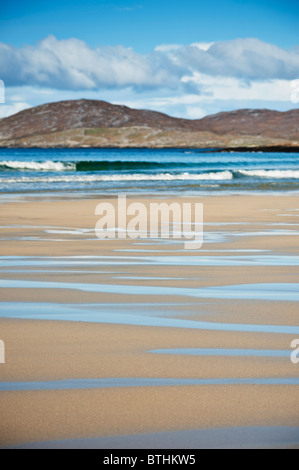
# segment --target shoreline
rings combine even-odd
[[[155,146],[113,145],[109,146],[105,145],[101,146],[91,146],[87,145],[79,146],[67,146],[63,145],[51,146],[5,146],[0,144],[0,149],[16,149],[25,150],[29,149],[42,150],[72,149],[83,150],[89,149],[102,150],[111,150],[115,149],[120,150],[155,150],[199,150],[205,153],[213,153],[218,152],[223,153],[228,152],[232,153],[236,152],[245,152],[260,153],[258,152],[273,153],[277,152],[286,153],[299,153],[299,145],[284,145],[250,146],[223,147],[189,146]]]

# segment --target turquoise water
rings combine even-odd
[[[208,151],[189,149],[48,149],[0,149],[0,192],[71,191],[95,192],[110,191],[149,192],[185,191],[189,193],[207,191],[248,191],[299,190],[299,153],[229,152]]]

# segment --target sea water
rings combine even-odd
[[[231,192],[256,191],[261,192],[278,191],[299,191],[299,153],[269,152],[223,152],[215,150],[191,149],[0,149],[0,193],[23,192],[53,192],[62,191],[102,193],[123,191],[130,192],[174,193],[178,191],[189,194],[207,192],[227,191]]]

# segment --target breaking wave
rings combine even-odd
[[[40,171],[61,171],[76,170],[76,164],[72,162],[63,162],[45,161],[41,162],[27,161],[0,161],[0,170],[26,170],[35,171],[33,170]]]
[[[167,173],[153,174],[109,174],[101,175],[97,174],[91,175],[74,175],[52,176],[43,177],[41,176],[9,178],[0,178],[0,182],[11,183],[23,183],[46,182],[89,182],[102,181],[106,182],[111,181],[111,182],[132,181],[208,181],[230,180],[233,179],[233,174],[229,171],[224,171],[222,172],[216,172],[197,174],[186,173],[174,174]]]
[[[275,178],[280,179],[284,178],[293,179],[299,179],[299,170],[239,170],[238,173],[245,176],[255,177],[268,178]]]

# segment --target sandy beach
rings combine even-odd
[[[135,469],[153,465],[201,465],[201,449],[299,449],[299,75],[298,2],[236,1],[190,2],[150,1],[30,2],[2,2],[0,53],[0,450],[43,449],[95,449],[94,466],[124,465]]]
[[[190,431],[291,428],[291,437],[286,443],[278,438],[265,444],[270,447],[299,446],[299,406],[298,401],[299,365],[291,362],[291,342],[299,336],[298,316],[299,242],[298,196],[246,195],[173,198],[173,202],[201,202],[204,206],[204,242],[201,250],[185,250],[183,240],[135,239],[99,240],[95,234],[95,208],[103,198],[36,198],[25,197],[1,203],[0,264],[0,338],[5,343],[5,363],[0,365],[0,447],[29,445],[37,448],[53,441],[95,439],[101,447],[101,439],[119,437],[120,443],[130,436],[161,433]],[[129,202],[143,202],[147,208],[152,199],[142,197]],[[211,434],[210,445],[216,447],[222,444]],[[23,389],[28,382],[35,384],[33,390]],[[183,381],[188,379],[199,381],[190,386]],[[117,201],[113,197],[104,199],[114,205]],[[169,442],[161,437],[161,448]],[[82,388],[75,387],[78,380],[82,380]],[[95,379],[101,379],[100,385],[93,385]],[[233,437],[227,446],[236,444]],[[174,379],[171,384],[163,379]]]

